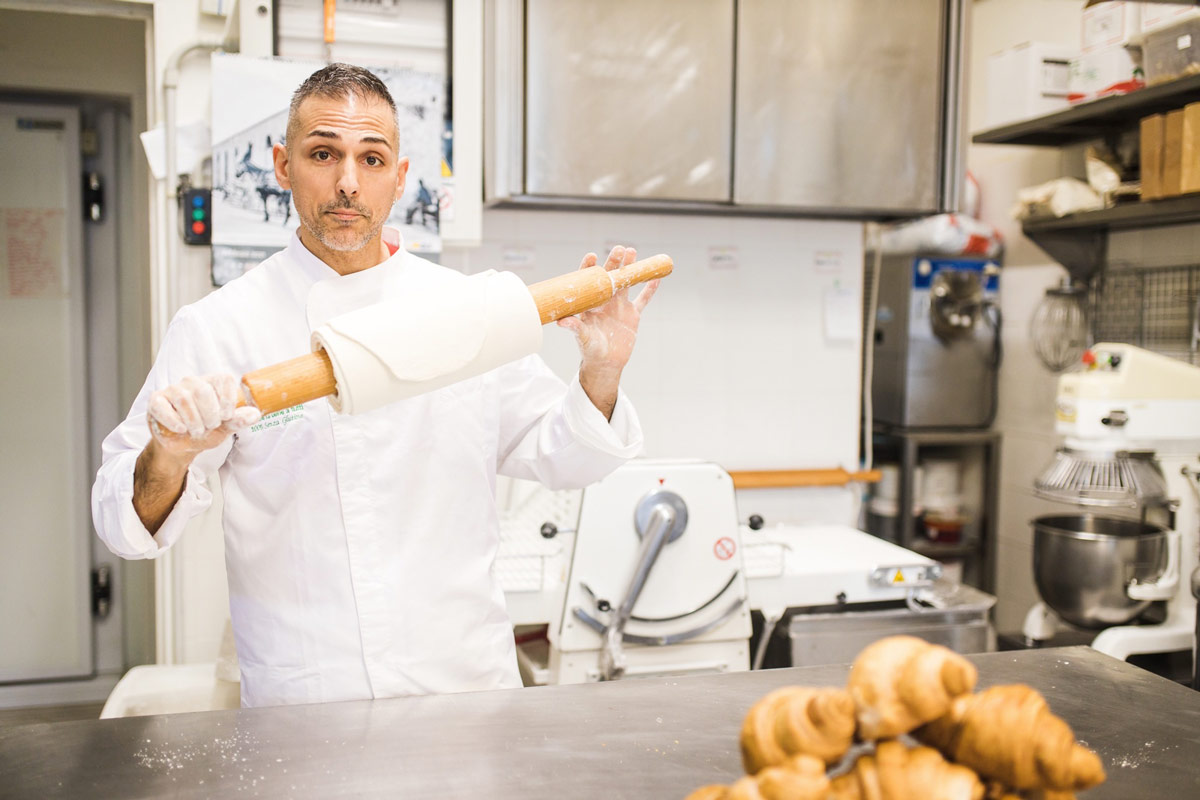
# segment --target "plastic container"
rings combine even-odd
[[[921,502],[926,512],[945,517],[958,516],[962,502],[961,475],[962,465],[956,460],[929,459],[923,462],[924,478]]]
[[[1143,65],[1147,84],[1161,83],[1200,72],[1200,17],[1189,17],[1175,25],[1145,34],[1143,49]]]
[[[134,667],[125,674],[110,694],[100,714],[100,719],[227,709],[237,709],[240,705],[240,683],[218,679],[216,663],[180,665],[150,665]]]

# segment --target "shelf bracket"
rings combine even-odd
[[[1101,270],[1107,258],[1108,229],[1045,231],[1032,231],[1025,229],[1024,234],[1069,272],[1071,277],[1085,283],[1089,282],[1092,276]]]

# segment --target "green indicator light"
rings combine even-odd
[[[200,220],[204,219],[204,211],[201,209],[194,209],[192,213],[193,220]]]

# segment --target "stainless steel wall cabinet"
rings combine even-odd
[[[492,202],[785,214],[870,219],[902,218],[955,208],[962,160],[961,67],[966,0],[547,0],[485,0],[485,197]]]

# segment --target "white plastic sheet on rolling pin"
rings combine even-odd
[[[335,317],[312,333],[313,348],[322,347],[330,357],[337,383],[337,394],[329,399],[335,411],[350,414],[361,413],[467,379],[524,356],[541,351],[542,327],[537,306],[524,283],[515,274],[488,271]]]

